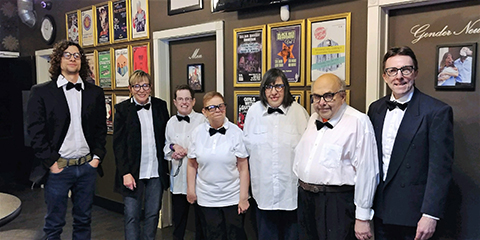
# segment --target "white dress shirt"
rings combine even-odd
[[[182,160],[174,160],[172,157],[173,152],[170,148],[170,144],[175,144],[179,145],[188,150],[188,147],[190,140],[191,135],[194,129],[200,124],[205,122],[205,118],[203,114],[193,111],[189,114],[190,122],[182,121],[178,121],[177,116],[172,116],[167,123],[165,135],[166,135],[166,143],[164,149],[165,159],[172,162],[171,163],[172,166],[170,176],[170,191],[174,194],[187,194],[187,171],[188,159],[186,155]],[[173,177],[178,168],[180,161],[182,164],[179,171],[177,176]]]
[[[147,110],[143,108],[137,112],[139,119],[141,127],[141,157],[139,175],[139,179],[147,179],[159,177],[158,170],[158,164],[156,144],[152,111],[152,106]],[[130,98],[138,105],[145,105],[143,104],[138,104],[134,97]],[[151,98],[149,97],[147,104],[151,103]]]
[[[196,189],[197,201],[200,206],[207,207],[222,207],[238,205],[240,197],[240,182],[239,171],[237,167],[237,158],[244,158],[249,157],[242,139],[242,130],[237,126],[229,121],[225,118],[224,126],[226,130],[225,135],[217,133],[212,136],[209,135],[210,124],[206,122],[200,125],[193,131],[190,144],[188,150],[188,158],[195,158],[198,164],[196,182]]]
[[[307,183],[335,186],[348,185],[355,185],[354,202],[356,206],[356,218],[362,220],[371,220],[373,217],[373,211],[372,207],[375,191],[378,184],[378,162],[377,147],[373,127],[368,116],[345,104],[343,104],[337,113],[328,122],[333,126],[333,130],[325,126],[317,132],[315,121],[321,117],[316,113],[312,114],[308,123],[307,128],[295,150],[295,158],[293,170],[299,179]]]
[[[245,145],[250,156],[249,158],[251,182],[253,196],[257,203],[259,208],[263,210],[295,210],[297,206],[298,179],[292,170],[295,154],[294,150],[302,135],[306,128],[309,116],[305,109],[296,102],[293,102],[291,106],[286,108],[279,106],[284,114],[276,112],[269,114],[267,113],[268,105],[266,108],[259,100],[249,108],[245,121],[244,130],[244,139]]]

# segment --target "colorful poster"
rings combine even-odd
[[[67,30],[67,40],[72,41],[76,43],[79,43],[79,30],[78,19],[78,15],[77,11],[75,11],[66,14]]]
[[[90,9],[81,11],[81,17],[82,23],[81,21],[82,29],[82,46],[93,46],[94,44],[94,38],[93,17],[93,11],[90,7]]]
[[[113,133],[113,116],[112,111],[113,107],[112,94],[106,94],[105,97],[106,112],[106,116],[107,132],[111,134]]]
[[[113,15],[113,41],[115,42],[117,41],[128,40],[127,29],[127,11],[126,0],[121,0],[112,3]]]
[[[287,26],[272,28],[270,32],[271,39],[270,46],[270,68],[278,68],[282,70],[285,74],[287,78],[290,83],[295,83],[300,81],[302,52],[301,50],[302,32],[302,25],[294,25],[290,26]]]
[[[149,64],[148,45],[144,45],[142,46],[133,46],[132,48],[133,62],[133,67],[132,71],[138,70],[142,70],[146,72],[147,73],[149,73]]]
[[[236,41],[237,43],[236,47],[237,73],[237,83],[241,83],[244,82],[248,83],[255,82],[260,82],[262,78],[263,55],[263,35],[262,33],[263,29],[259,29],[261,30],[257,30],[242,32],[238,32]]]
[[[146,0],[131,0],[130,3],[131,23],[132,39],[147,38],[148,38],[149,25],[148,20],[148,1]]]
[[[111,82],[112,84],[111,77],[112,79],[111,68],[111,57],[110,50],[106,50],[108,51],[102,51],[98,52],[98,67],[99,77],[98,75],[99,81],[99,86],[103,88],[111,88]]]
[[[129,73],[129,59],[128,48],[123,48],[119,49],[115,49],[114,53],[115,59],[115,88],[117,88],[128,87]]]
[[[249,108],[256,102],[260,100],[260,97],[258,92],[253,93],[255,92],[252,91],[252,93],[244,92],[235,92],[235,100],[234,98],[235,104],[235,114],[236,122],[237,126],[243,129],[245,121],[246,116]]]
[[[110,5],[107,4],[99,6],[96,8],[97,24],[97,29],[96,27],[97,33],[97,44],[106,44],[110,43],[109,19],[109,6]]]

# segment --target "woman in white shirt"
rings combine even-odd
[[[203,103],[204,107],[202,111],[208,121],[198,126],[192,133],[191,142],[188,149],[187,184],[187,200],[191,203],[197,202],[204,218],[202,225],[206,239],[212,240],[217,239],[221,240],[226,239],[247,239],[243,226],[244,214],[249,207],[248,197],[249,177],[248,163],[247,159],[248,155],[242,139],[242,131],[226,118],[226,106],[223,96],[217,92],[210,92],[204,95]]]

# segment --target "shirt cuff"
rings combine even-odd
[[[100,160],[99,156],[95,155],[94,154],[92,159],[98,159],[101,163],[101,158]]]
[[[365,220],[373,220],[374,210],[370,208],[362,208],[358,206],[356,206],[356,211],[355,213],[356,219],[367,221]]]
[[[424,213],[422,216],[427,217],[438,221],[441,220],[437,217],[432,216]]]

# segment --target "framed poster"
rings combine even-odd
[[[109,134],[113,134],[113,109],[114,104],[113,99],[113,93],[105,93],[105,99],[106,111],[106,115],[107,133]]]
[[[307,90],[306,93],[306,95],[305,108],[309,115],[313,114],[312,113],[312,107],[313,109],[312,104],[313,104],[311,96],[311,90]]]
[[[477,54],[476,49],[476,43],[459,43],[461,44],[439,45],[436,48],[436,64],[435,71],[436,75],[435,82],[435,89],[440,90],[475,90],[475,68],[477,59],[476,58]]]
[[[95,18],[96,22],[95,27],[96,31],[95,32],[96,45],[103,45],[110,44],[111,36],[110,26],[109,22],[109,18],[111,6],[110,2],[105,2],[107,3],[102,3],[95,6]]]
[[[259,87],[265,70],[266,55],[265,36],[266,36],[265,25],[234,29],[234,87]]]
[[[305,50],[304,37],[305,36],[304,31],[305,20],[293,21],[270,24],[267,25],[268,33],[268,59],[267,63],[268,69],[274,68],[278,68],[283,71],[287,78],[290,86],[304,86],[304,54]]]
[[[114,98],[115,104],[117,104],[129,99],[130,97],[130,93],[128,92],[117,92],[115,93],[114,94]]]
[[[115,83],[114,87],[115,89],[120,88],[127,88],[129,84],[128,82],[130,73],[129,68],[129,51],[127,46],[126,46],[115,49],[114,50],[114,64],[113,66],[115,70]]]
[[[129,3],[130,4],[129,8],[130,18],[129,16],[130,23],[129,21],[130,35],[130,40],[147,39],[149,38],[149,11],[148,0],[130,0]]]
[[[150,73],[150,44],[148,41],[147,43],[143,43],[135,44],[130,46],[130,52],[132,61],[131,62],[131,72],[132,72],[139,69],[145,71],[146,73]]]
[[[204,64],[202,63],[198,63],[196,64],[188,64],[187,67],[187,84],[196,92],[204,92],[204,73],[203,75],[204,69]]]
[[[292,90],[289,92],[293,95],[292,96],[296,102],[302,106],[305,106],[304,102],[305,100],[304,95],[304,91],[302,90]]]
[[[94,20],[93,7],[89,7],[81,10],[80,9],[81,29],[81,41],[82,47],[90,47],[94,46],[95,43],[94,39],[95,31],[94,24]]]
[[[79,18],[79,11],[75,10],[75,11],[68,12],[65,14],[66,26],[66,32],[67,34],[66,39],[70,41],[72,41],[76,43],[80,43],[80,37],[78,20]]]
[[[351,12],[333,15],[311,18],[307,19],[307,85],[309,85],[324,73],[332,73],[343,79],[348,87],[350,83],[350,40]]]
[[[350,104],[350,90],[345,90],[346,94],[346,98],[345,101],[349,106]]]
[[[97,84],[96,77],[98,75],[96,69],[97,71],[97,65],[96,61],[97,57],[97,51],[95,50],[94,52],[88,53],[85,54],[86,58],[88,62],[89,70],[89,74],[86,80],[86,81],[91,83],[93,84]]]
[[[103,50],[98,50],[97,55],[97,66],[98,72],[97,76],[98,80],[97,79],[97,84],[105,90],[113,89],[112,88],[112,50],[110,47],[109,49]]]
[[[234,91],[234,113],[235,123],[242,129],[243,129],[245,121],[245,120],[248,110],[255,102],[260,100],[260,92],[258,91]]]
[[[168,15],[175,15],[173,14],[183,13],[196,10],[203,9],[203,0],[168,0]]]
[[[119,0],[115,1],[112,1],[112,12],[110,20],[110,29],[112,29],[113,33],[113,38],[112,42],[115,43],[117,42],[128,41],[128,21],[127,0]]]

